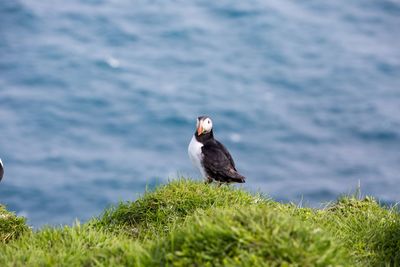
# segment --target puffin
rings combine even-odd
[[[233,158],[223,144],[216,140],[213,133],[213,124],[211,118],[207,116],[201,116],[197,118],[196,130],[189,144],[188,149],[189,158],[190,158],[194,166],[198,168],[204,178],[206,183],[210,183],[214,181],[221,183],[245,183],[245,177],[237,172]]]
[[[0,158],[0,182],[2,180],[4,173],[4,169],[3,164]]]

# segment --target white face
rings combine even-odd
[[[212,128],[212,120],[210,118],[206,117],[205,118],[199,121],[199,119],[197,119],[197,123],[196,127],[198,131],[198,135],[207,133],[211,132]]]
[[[209,133],[212,129],[212,122],[210,118],[204,118],[206,119],[202,120],[201,125],[202,123],[203,132],[205,133]]]

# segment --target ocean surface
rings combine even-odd
[[[271,0],[238,1],[84,0],[57,1],[1,0],[0,5],[0,155],[5,165],[5,176],[0,185],[0,202],[18,214],[26,217],[32,226],[72,224],[76,218],[81,221],[100,214],[103,209],[120,201],[134,200],[147,189],[182,175],[201,179],[187,156],[187,146],[195,130],[196,116],[206,114],[213,119],[215,136],[231,150],[239,171],[247,177],[246,190],[261,192],[277,200],[318,207],[344,194],[353,193],[360,181],[362,194],[373,195],[383,203],[393,204],[400,201],[400,0],[307,1]]]

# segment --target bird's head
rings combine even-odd
[[[197,134],[198,136],[209,133],[213,130],[212,129],[213,126],[211,118],[210,118],[207,116],[200,116],[199,118],[198,116],[196,128],[197,128]]]

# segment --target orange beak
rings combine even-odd
[[[203,131],[203,129],[201,125],[200,125],[197,130],[198,136],[200,136],[200,135]]]

